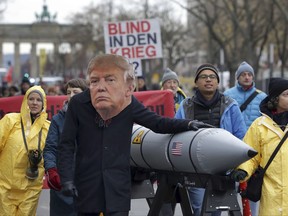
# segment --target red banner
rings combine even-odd
[[[163,116],[174,117],[174,102],[173,93],[170,91],[164,91],[158,90],[156,91],[151,91],[135,92],[134,94],[137,99],[147,107],[151,110]],[[20,112],[21,105],[23,96],[15,96],[11,97],[0,98],[0,119],[7,113],[16,112]],[[67,97],[66,94],[62,96],[47,96],[47,108],[48,118],[51,119],[53,115],[59,112],[62,108],[63,104]],[[43,189],[49,189],[47,182],[47,180],[44,175],[43,182]]]
[[[159,115],[173,117],[174,115],[174,100],[172,92],[166,91],[156,90],[158,91],[150,91],[136,92],[134,93],[135,97],[147,107],[151,110],[159,114]],[[20,112],[21,105],[23,96],[15,96],[11,97],[0,98],[0,119],[7,113],[16,112]],[[47,107],[48,119],[51,119],[53,115],[57,114],[62,108],[64,102],[68,96],[62,95],[64,96],[47,96]]]

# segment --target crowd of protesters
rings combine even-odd
[[[14,85],[16,84],[10,85],[5,84],[0,87],[0,97],[8,97],[20,95],[25,95],[26,91],[35,84],[33,83],[32,83],[28,77],[24,76],[20,84],[21,85]],[[53,96],[60,95],[64,95],[65,93],[65,83],[58,83],[54,85],[49,85],[48,87],[47,83],[42,82],[41,81],[39,85],[43,88],[42,89],[45,91],[46,95]]]
[[[129,115],[124,117],[131,120],[127,128],[127,135],[130,130],[132,123],[136,120],[153,128],[158,128],[160,133],[193,130],[210,125],[226,129],[237,137],[243,140],[259,152],[255,158],[241,165],[232,172],[231,178],[237,182],[241,182],[240,186],[247,181],[259,165],[264,166],[276,146],[287,130],[288,118],[288,81],[281,78],[275,79],[271,78],[267,94],[255,88],[254,69],[246,62],[242,62],[235,73],[236,85],[223,93],[217,88],[220,82],[219,71],[214,65],[206,63],[199,66],[196,71],[195,78],[195,92],[188,92],[191,97],[187,97],[181,87],[177,73],[168,68],[164,70],[161,82],[151,89],[147,88],[145,77],[138,77],[138,85],[130,67],[124,58],[116,55],[104,55],[95,58],[88,67],[90,87],[72,99],[72,108],[67,110],[69,118],[65,126],[63,118],[61,125],[64,129],[64,138],[56,140],[61,150],[58,155],[66,160],[60,160],[60,172],[57,178],[57,192],[62,188],[64,195],[72,196],[76,199],[77,211],[84,214],[91,213],[109,215],[128,215],[130,207],[129,200],[131,194],[125,194],[124,198],[111,192],[109,200],[104,193],[99,193],[102,187],[108,180],[104,178],[99,181],[99,188],[89,195],[91,198],[97,196],[98,207],[94,204],[84,205],[78,197],[83,197],[87,196],[82,190],[83,184],[78,183],[84,179],[78,177],[77,183],[73,181],[75,176],[70,172],[75,155],[71,150],[74,151],[76,139],[81,141],[77,131],[91,120],[91,126],[96,127],[93,132],[111,129],[114,123],[114,117],[125,114],[125,110],[129,109]],[[281,176],[286,174],[286,163],[281,162],[282,158],[288,158],[286,143],[275,158],[270,170],[266,172],[264,179],[263,194],[259,203],[250,203],[253,211],[243,212],[245,216],[265,215],[268,211],[270,215],[285,215],[281,213],[288,212],[286,185]],[[132,94],[133,90],[137,91],[158,90],[169,90],[174,94],[175,120],[164,120],[172,124],[168,128],[153,124],[156,116],[141,105]],[[38,86],[30,82],[29,78],[24,76],[19,86],[15,85],[1,87],[0,97],[7,97],[23,95],[25,100],[23,107],[32,100],[41,105],[37,114],[37,119],[40,112],[45,112],[46,96],[66,95],[64,83],[50,86],[43,82]],[[204,193],[203,188],[196,197],[189,194],[194,215],[200,215]],[[82,109],[86,101],[91,101],[90,105],[84,108],[90,112],[91,116],[85,116],[86,120],[79,123],[83,113],[76,111]],[[140,117],[131,115],[135,108],[143,114],[154,117],[154,121],[144,121],[145,116]],[[0,197],[0,207],[0,213],[13,211],[4,205],[7,201],[5,197]],[[102,150],[95,148],[95,152],[100,156],[94,160],[111,166],[110,162],[100,157]],[[114,100],[111,104],[102,99],[98,101],[97,96],[105,93]],[[130,136],[127,136],[124,143],[126,147],[125,157],[129,158]],[[4,158],[1,148],[8,147],[3,144],[6,139],[3,135],[3,141],[0,136],[0,160]],[[37,204],[39,196],[39,190],[37,196],[31,206],[31,214],[35,213],[35,203]],[[28,177],[38,178],[38,173],[29,173],[27,168]],[[116,203],[109,203],[111,199],[119,198],[120,206]],[[127,168],[124,180],[129,182],[129,172]],[[117,72],[129,73],[124,79]],[[34,122],[31,114],[33,106],[30,111],[32,122],[27,127],[33,127]],[[96,120],[89,117],[97,115],[97,126],[93,125]],[[119,62],[112,67],[109,63],[113,60]],[[4,126],[4,122],[9,118],[8,114],[0,123]],[[225,103],[226,108],[233,109],[230,113],[223,108]],[[127,166],[128,160],[118,162]],[[120,186],[129,191],[128,184]],[[103,174],[99,167],[98,173],[101,178]],[[43,170],[43,157],[39,163]],[[45,140],[48,129],[46,124],[45,129]],[[102,112],[105,107],[109,112]],[[277,181],[277,188],[272,184]],[[76,163],[76,172],[80,172],[78,168]],[[168,207],[161,210],[165,210],[171,211]],[[92,148],[88,146],[86,153]],[[43,144],[39,150],[43,151]],[[109,69],[111,74],[106,74]],[[124,101],[119,101],[119,96]],[[63,136],[59,132],[58,137]],[[92,139],[91,142],[99,142]],[[165,215],[173,215],[173,212]],[[121,189],[115,187],[116,191]],[[251,94],[255,94],[253,99]],[[22,110],[19,115],[23,115]],[[236,134],[241,132],[241,136]],[[191,193],[192,188],[188,188]],[[214,215],[219,215],[216,211]],[[79,125],[74,124],[77,121]],[[71,86],[75,88],[79,86]],[[24,143],[21,147],[25,147]]]

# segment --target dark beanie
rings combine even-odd
[[[24,76],[21,83],[29,83],[27,84],[31,85],[30,81],[28,77]]]
[[[288,89],[288,80],[280,78],[270,78],[269,87],[268,92],[269,90],[269,99],[278,97],[282,92]]]
[[[208,63],[207,63],[200,65],[197,69],[195,74],[195,78],[194,82],[196,82],[198,79],[200,73],[204,70],[210,70],[214,72],[216,74],[218,83],[220,82],[220,79],[218,74],[219,72],[217,68],[213,65]]]

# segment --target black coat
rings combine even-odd
[[[149,128],[157,133],[176,133],[188,130],[188,124],[189,120],[184,120],[169,118],[164,118],[144,107],[136,98],[132,97],[132,102],[120,113],[116,116],[112,118],[111,122],[106,127],[99,124],[99,115],[96,111],[91,102],[89,89],[73,97],[70,102],[66,115],[62,136],[58,151],[59,161],[58,167],[62,183],[74,180],[72,169],[75,147],[75,138],[78,144],[77,148],[75,170],[75,184],[79,194],[76,203],[79,212],[121,211],[130,211],[131,188],[130,165],[130,152],[132,128],[134,122]]]

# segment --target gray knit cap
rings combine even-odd
[[[170,69],[168,68],[167,67],[164,71],[164,73],[162,79],[162,87],[164,83],[168,80],[172,79],[177,81],[179,85],[179,79],[176,73]]]
[[[245,72],[249,72],[254,78],[254,70],[251,65],[250,65],[246,62],[245,61],[241,63],[238,68],[235,74],[236,78],[238,79],[241,74],[241,73]]]

